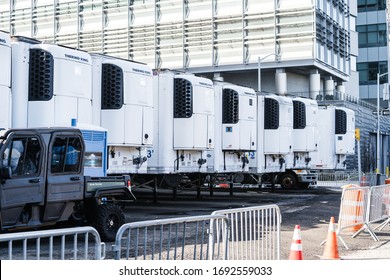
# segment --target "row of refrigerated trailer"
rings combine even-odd
[[[68,126],[75,125],[82,130],[87,147],[85,157],[85,173],[95,176],[118,174],[136,175],[133,180],[143,182],[150,178],[157,177],[172,185],[179,182],[183,176],[201,178],[221,178],[243,183],[247,179],[259,181],[269,178],[285,187],[296,187],[299,181],[304,187],[315,181],[316,170],[327,169],[346,169],[346,155],[354,154],[355,144],[354,136],[355,124],[354,112],[346,108],[330,106],[319,106],[315,100],[298,97],[258,93],[247,87],[201,77],[192,74],[160,69],[154,70],[144,64],[99,54],[90,54],[83,51],[47,43],[24,37],[10,37],[8,33],[0,32],[0,60],[2,64],[2,74],[0,78],[0,127],[18,128]]]

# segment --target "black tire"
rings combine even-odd
[[[290,173],[285,173],[283,174],[282,174],[279,181],[283,189],[293,189],[297,188],[297,179],[295,175]]]
[[[92,226],[98,231],[102,241],[114,241],[118,230],[125,222],[125,218],[122,209],[118,205],[112,204],[104,204],[97,206],[97,210],[94,217],[92,219]]]

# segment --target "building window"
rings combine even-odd
[[[387,71],[387,61],[381,61],[379,62],[370,62],[358,63],[357,65],[357,69],[359,73],[359,84],[362,85],[375,85],[377,82],[377,74],[380,73],[386,73]],[[388,80],[387,75],[385,75],[380,78],[380,83],[386,83]]]
[[[386,6],[386,0],[358,0],[358,12],[367,12],[372,11],[385,10]]]
[[[386,46],[386,24],[374,24],[372,25],[367,25],[357,26],[358,38],[359,44],[359,48],[378,47]]]

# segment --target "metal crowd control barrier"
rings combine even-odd
[[[225,245],[227,239],[228,227],[228,221],[226,217],[222,215],[206,215],[202,216],[198,216],[157,220],[129,223],[122,226],[118,231],[114,248],[115,260],[121,259],[166,260],[195,260],[218,259],[226,259],[226,256],[221,255],[222,249]],[[215,227],[215,229],[210,229],[210,227]]]
[[[337,234],[346,248],[349,249],[339,234],[343,231],[348,229],[352,232],[356,232],[351,237],[355,237],[364,231],[367,231],[375,241],[379,241],[379,240],[374,231],[378,229],[382,230],[385,226],[390,224],[390,185],[384,185],[368,187],[360,187],[356,185],[348,185],[343,188],[338,225]],[[371,226],[372,224],[377,223],[382,221],[382,223],[372,230]]]
[[[318,172],[317,181],[317,186],[320,187],[340,187],[349,184],[359,184],[359,175],[358,173],[334,172],[330,173],[323,172],[319,173]]]
[[[359,187],[356,185],[346,185],[343,189],[341,200],[340,210],[339,214],[337,234],[342,242],[346,249],[348,249],[348,247],[340,235],[342,231],[349,230],[352,232],[357,232],[352,236],[355,237],[363,230],[367,230],[374,239],[378,241],[377,237],[370,227],[368,221],[368,211],[369,209],[368,202],[370,198],[370,187]]]
[[[229,260],[280,260],[280,233],[281,215],[279,207],[276,205],[270,205],[268,206],[259,206],[243,208],[216,211],[211,214],[216,215],[226,215],[229,220],[230,228],[227,247]]]
[[[47,260],[53,260],[58,259],[63,260],[92,259],[99,260],[105,258],[105,243],[102,243],[98,232],[92,227],[81,227],[75,228],[35,231],[16,233],[0,234],[0,244],[4,243],[8,243],[7,252],[2,248],[6,246],[1,245],[0,259]]]
[[[368,209],[368,224],[384,221],[379,225],[373,230],[379,229],[380,232],[386,225],[390,225],[390,185],[383,185],[379,186],[375,186],[371,188],[371,192]]]

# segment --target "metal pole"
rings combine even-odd
[[[388,74],[388,72],[381,74],[380,75],[378,71],[377,76],[377,126],[378,124],[377,131],[377,162],[376,167],[377,181],[377,185],[380,185],[380,162],[381,158],[380,153],[380,102],[379,89],[380,77],[381,77]]]
[[[261,59],[262,58],[258,57],[258,92],[261,93]]]
[[[361,158],[360,145],[360,141],[359,139],[355,140],[357,141],[357,145],[358,161],[358,181],[360,186],[361,183]]]
[[[377,148],[377,158],[376,171],[377,177],[378,179],[378,174],[380,174],[380,109],[379,88],[380,75],[378,71],[377,76]]]

